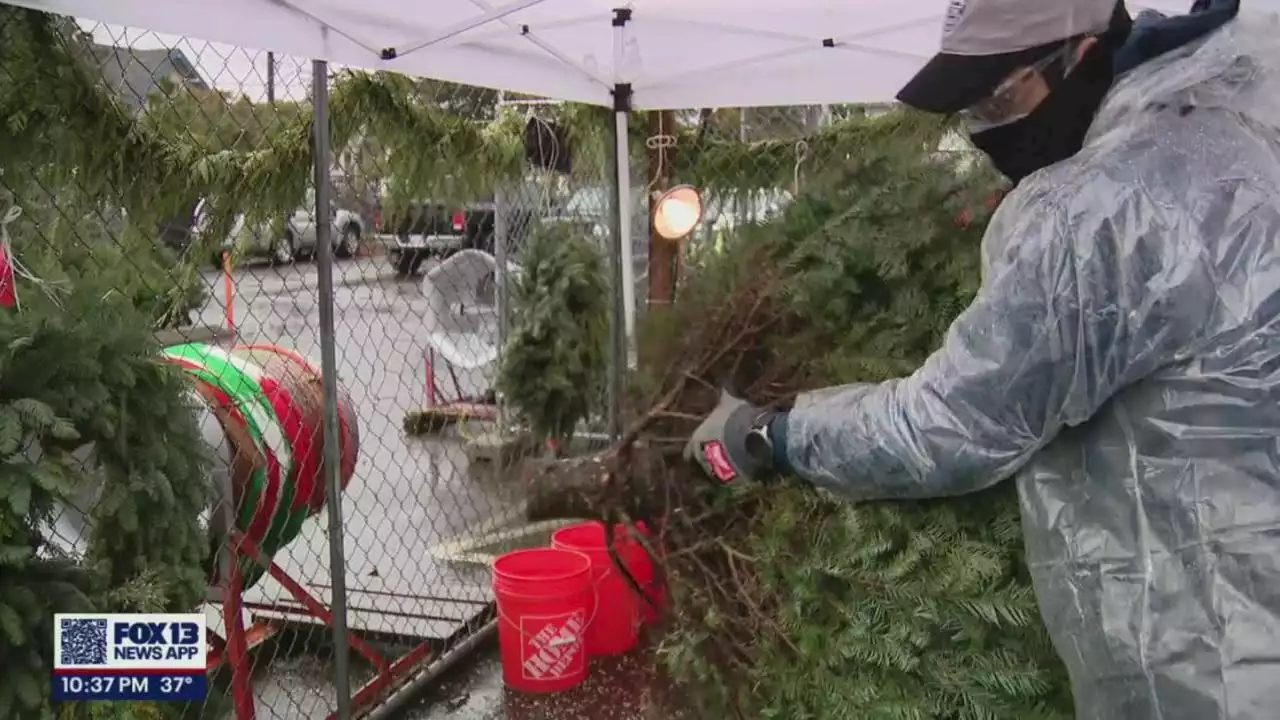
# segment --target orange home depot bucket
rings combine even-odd
[[[586,649],[590,656],[624,653],[632,649],[637,645],[642,600],[617,570],[608,550],[604,524],[597,522],[585,522],[560,529],[552,535],[552,547],[580,552],[590,558],[592,579],[595,589],[594,603],[587,614],[590,620],[586,633]],[[648,561],[644,548],[624,532],[616,532],[614,547],[633,577],[637,576],[642,561]]]
[[[591,580],[591,560],[583,553],[549,548],[536,548],[510,552],[496,559],[493,568],[493,583],[499,618],[499,639],[504,681],[507,687],[523,692],[546,693],[567,690],[580,684],[586,679],[588,654],[584,636],[595,600]]]

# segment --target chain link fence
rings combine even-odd
[[[516,477],[521,460],[549,452],[531,441],[497,393],[504,341],[519,313],[512,298],[532,237],[559,228],[593,240],[604,257],[612,245],[613,148],[607,112],[434,81],[333,71],[330,84],[334,160],[325,174],[334,210],[328,226],[317,216],[311,146],[312,66],[306,61],[4,8],[0,74],[9,148],[0,170],[8,241],[3,247],[17,301],[8,303],[3,407],[33,397],[96,442],[75,452],[89,467],[0,516],[0,551],[6,524],[31,525],[45,558],[82,566],[151,547],[159,572],[190,576],[193,554],[156,551],[194,521],[215,549],[197,570],[208,627],[225,642],[238,603],[249,654],[219,640],[212,649],[208,717],[231,716],[247,699],[235,696],[236,669],[252,670],[252,699],[259,717],[324,718],[341,705],[328,608],[334,604],[328,512],[324,502],[318,258],[327,239],[333,252],[334,349],[339,393],[346,626],[353,632],[347,679],[357,712],[369,711],[492,620],[487,564],[497,552],[546,542],[550,528],[527,524]],[[674,112],[632,118],[630,253],[639,313],[657,291],[671,298],[685,263],[743,225],[776,217],[813,169],[845,161],[814,136],[867,110],[842,106]],[[195,491],[132,475],[110,442],[151,452],[173,414],[126,420],[118,411],[167,392],[162,407],[198,416],[193,442],[214,458]],[[659,192],[686,181],[702,189],[703,221],[671,252],[651,259],[650,203]],[[144,587],[126,574],[107,572],[113,586],[98,602],[119,610],[173,609],[172,577]],[[575,452],[606,437],[606,397],[597,397],[566,452]],[[182,388],[129,363],[157,350],[156,364],[179,372]],[[53,423],[22,420],[19,426],[51,448],[77,445],[49,434]],[[16,604],[4,572],[25,573],[0,554],[0,608]],[[718,164],[707,160],[715,143],[745,150]],[[129,542],[106,543],[100,518]],[[160,474],[181,456],[143,462]],[[239,503],[224,513],[219,496]]]

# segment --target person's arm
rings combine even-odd
[[[1210,281],[1201,268],[1198,253],[1160,245],[1162,238],[1119,238],[1109,219],[1068,230],[1065,220],[1031,220],[1010,228],[1011,248],[985,283],[977,299],[953,324],[942,348],[910,377],[885,383],[853,386],[803,402],[771,423],[789,471],[851,500],[940,497],[980,490],[1009,476],[1065,427],[1082,423],[1117,391],[1176,357],[1203,324]],[[1036,215],[1036,208],[1015,210]]]

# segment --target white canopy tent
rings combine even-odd
[[[661,109],[887,102],[937,48],[946,0],[510,0],[217,0],[15,0],[11,4],[108,23],[375,70],[382,70],[616,108],[618,128],[625,128],[626,113],[634,108]],[[624,147],[618,147],[620,247],[630,255],[629,158]],[[635,304],[632,262],[621,259],[626,337],[634,335]],[[1148,7],[1171,13],[1186,12],[1191,0],[1137,0],[1132,12]],[[1258,0],[1279,7],[1280,0]]]
[[[936,49],[947,0],[509,0],[164,0],[18,0],[10,4],[82,18],[374,70],[383,70],[611,107],[616,84],[630,84],[633,106],[647,109],[885,102]],[[1132,11],[1145,6],[1174,13],[1186,11],[1192,0],[1134,0]],[[1262,5],[1280,7],[1278,0],[1259,0]]]
[[[91,20],[326,61],[362,69],[382,70],[616,108],[618,129],[626,128],[626,113],[634,108],[659,109],[887,102],[937,48],[946,0],[491,0],[110,0],[10,0],[11,4]],[[620,251],[630,256],[629,158],[623,143],[617,148]],[[635,310],[633,263],[621,257],[625,335],[633,337]],[[1169,13],[1186,12],[1191,0],[1136,0],[1130,12],[1149,7]],[[1253,3],[1280,10],[1280,0],[1257,0]]]
[[[617,131],[617,206],[621,223],[615,224],[614,279],[622,285],[623,303],[615,303],[615,354],[617,372],[633,332],[635,305],[630,255],[629,160],[625,145],[627,114],[634,108],[661,109],[886,102],[937,48],[947,0],[430,0],[4,0],[10,4],[90,20],[314,59],[318,217],[328,217],[327,62],[363,69],[389,71],[615,108]],[[325,441],[333,586],[339,717],[349,717],[349,689],[346,685],[345,585],[337,449],[338,430],[329,223],[318,223],[321,347],[326,403]],[[1175,14],[1187,11],[1192,0],[1134,0],[1129,11],[1149,8]],[[616,375],[610,417],[614,432],[620,432]],[[1280,10],[1280,0],[1249,0],[1254,9]]]

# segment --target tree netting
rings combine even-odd
[[[968,719],[1070,717],[1070,684],[1044,630],[1024,562],[1016,494],[1010,482],[978,494],[941,500],[847,504],[785,479],[764,486],[717,488],[681,456],[684,442],[726,388],[758,405],[786,406],[802,390],[906,376],[940,345],[952,319],[967,306],[980,284],[980,243],[997,180],[961,156],[936,151],[946,126],[914,114],[892,114],[861,125],[863,151],[808,177],[797,199],[769,223],[746,226],[689,268],[674,305],[650,311],[639,336],[640,369],[632,379],[627,427],[620,440],[600,455],[540,463],[527,473],[531,518],[599,516],[608,521],[644,521],[661,529],[651,547],[666,548],[661,564],[674,600],[659,655],[678,687],[676,702],[699,717]]]

